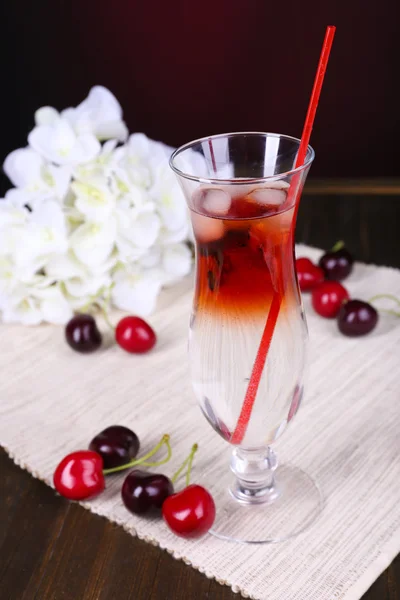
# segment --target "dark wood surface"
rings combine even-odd
[[[0,600],[237,600],[239,596],[179,561],[174,560],[168,553],[132,537],[121,528],[59,497],[49,488],[19,468],[0,449]],[[400,267],[400,249],[398,234],[400,223],[400,197],[385,195],[340,196],[337,190],[335,196],[308,195],[303,199],[298,224],[298,240],[320,247],[330,247],[338,239],[345,239],[351,249],[360,260]],[[400,558],[399,556],[366,593],[363,600],[400,600]]]

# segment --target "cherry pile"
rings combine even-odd
[[[156,342],[156,335],[153,329],[142,318],[135,316],[128,316],[121,319],[118,323],[115,329],[115,339],[118,345],[126,351],[130,353],[143,353],[147,352],[153,348]],[[102,343],[102,336],[92,315],[83,313],[75,315],[67,324],[65,330],[65,337],[68,344],[73,350],[82,353],[90,353],[98,349]]]
[[[214,500],[209,492],[204,487],[190,483],[190,477],[193,460],[198,447],[194,444],[189,455],[172,478],[160,473],[154,473],[135,468],[126,476],[121,489],[122,501],[129,512],[140,515],[151,513],[161,514],[168,527],[177,535],[187,538],[197,538],[207,533],[214,521],[216,512]],[[140,446],[138,435],[126,427],[118,425],[106,428],[94,437],[89,445],[89,449],[76,451],[64,457],[54,471],[53,480],[55,488],[62,496],[74,501],[87,500],[103,492],[106,486],[106,476],[134,467],[158,467],[170,461],[172,453],[168,435],[164,435],[153,449],[137,460]],[[175,492],[174,485],[184,471],[186,472],[186,485],[181,491]],[[168,456],[155,462],[148,461],[165,445]]]
[[[302,292],[310,291],[312,295],[311,299],[314,310],[321,316],[327,318],[337,318],[338,328],[341,333],[350,337],[356,337],[368,334],[376,327],[378,320],[378,312],[370,303],[356,299],[350,299],[349,293],[341,283],[353,270],[354,259],[342,242],[338,242],[332,249],[324,254],[316,266],[309,258],[297,258],[296,267],[299,285]]]

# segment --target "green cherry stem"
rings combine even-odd
[[[79,313],[85,313],[89,311],[97,306],[100,306],[99,301],[99,299],[104,293],[107,289],[103,287],[98,292],[98,293],[89,297],[89,301],[83,306],[79,309]]]
[[[107,475],[122,471],[137,465],[156,467],[164,464],[168,462],[172,455],[172,450],[170,444],[170,436],[167,434],[165,434],[154,448],[146,454],[139,459],[134,460],[124,465],[108,469],[103,470],[103,474]],[[167,449],[167,456],[163,459],[159,461],[153,462],[148,462],[147,460],[157,453],[164,444]]]
[[[108,325],[113,332],[115,332],[115,327],[111,322],[109,318],[108,311],[111,301],[111,293],[113,288],[115,284],[113,282],[109,287],[105,287],[101,288],[99,292],[95,295],[91,296],[88,303],[82,307],[79,312],[86,312],[94,309],[97,307],[101,312],[107,325]],[[102,302],[101,300],[101,296],[105,296]]]
[[[196,452],[198,448],[198,444],[194,444],[192,448],[192,450],[189,456],[186,477],[186,487],[188,487],[190,483],[190,478],[193,460]]]
[[[394,301],[399,307],[400,305],[400,299],[395,296],[391,294],[378,294],[369,299],[368,303],[372,303],[377,300],[382,299],[388,299]],[[400,317],[400,311],[393,310],[389,309],[384,309],[380,308],[379,310],[386,313],[391,314],[395,316]]]
[[[344,248],[345,246],[345,244],[343,240],[338,240],[334,245],[331,250],[331,252],[336,252]]]
[[[109,317],[108,312],[106,308],[105,303],[101,304],[98,304],[99,307],[102,313],[104,319],[106,323],[113,332],[115,333],[115,328],[113,324],[111,322]]]
[[[105,321],[112,331],[115,333],[115,329],[114,325],[110,322],[108,311],[110,307],[111,301],[111,296],[112,290],[115,284],[116,283],[112,283],[106,291],[107,292],[106,297],[103,303],[100,307],[101,310]]]
[[[186,486],[188,486],[190,481],[190,474],[192,466],[194,456],[198,448],[198,444],[194,444],[189,455],[185,460],[180,467],[176,472],[171,479],[172,483],[175,483],[184,470],[187,467],[186,476]]]

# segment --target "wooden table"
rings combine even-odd
[[[179,561],[173,559],[168,553],[132,537],[121,528],[59,497],[49,488],[20,469],[0,449],[0,600],[237,600],[239,596]],[[360,260],[400,267],[399,229],[400,225],[400,187],[398,182],[367,182],[357,187],[353,182],[337,183],[316,182],[310,185],[302,202],[297,231],[297,240],[321,247],[331,247],[338,238],[345,240],[350,248]],[[400,600],[400,558],[399,556],[364,596],[364,600]]]

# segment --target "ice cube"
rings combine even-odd
[[[279,206],[285,202],[287,195],[287,191],[281,188],[281,189],[274,187],[260,187],[252,190],[246,197],[250,200],[255,202],[258,204],[273,206]]]
[[[231,205],[231,196],[223,189],[214,187],[210,188],[201,187],[194,193],[193,200],[195,209],[202,213],[206,213],[210,215],[223,216],[227,214]]]
[[[193,228],[196,239],[201,243],[205,243],[218,240],[218,239],[223,237],[224,233],[224,225],[222,220],[214,218],[207,217],[194,212],[192,212],[191,215]]]

